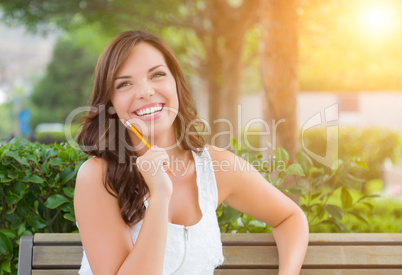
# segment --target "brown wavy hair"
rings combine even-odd
[[[133,148],[127,129],[119,119],[111,102],[111,96],[114,90],[113,83],[118,71],[127,59],[134,47],[141,42],[145,42],[159,50],[163,55],[166,63],[176,82],[179,105],[178,115],[174,122],[176,138],[180,147],[185,150],[194,150],[199,154],[203,151],[195,149],[205,147],[205,141],[197,131],[195,126],[199,126],[202,131],[206,125],[198,120],[196,106],[175,55],[162,39],[150,33],[142,31],[127,31],[118,35],[109,43],[100,56],[94,74],[94,85],[90,101],[90,109],[82,119],[81,130],[77,138],[77,142],[82,150],[89,155],[99,157],[107,163],[107,168],[104,180],[104,186],[109,193],[117,198],[123,220],[131,227],[144,218],[145,210],[143,200],[149,191],[144,179],[136,166],[127,165],[131,160],[139,155]],[[185,137],[179,139],[177,137]]]

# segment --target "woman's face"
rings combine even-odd
[[[114,81],[114,88],[111,100],[119,118],[124,122],[128,120],[145,136],[149,137],[153,136],[155,137],[170,130],[174,133],[173,128],[173,123],[178,112],[178,99],[175,80],[169,69],[161,52],[152,46],[142,41],[134,47],[128,58],[119,70]]]

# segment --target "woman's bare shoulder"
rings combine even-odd
[[[96,190],[101,192],[106,191],[104,187],[104,183],[107,169],[107,163],[104,159],[96,157],[92,157],[83,163],[77,172],[76,183],[75,189],[82,190],[88,191],[90,190],[94,191]]]
[[[230,151],[226,149],[222,148],[212,145],[207,144],[206,147],[207,148],[212,160],[215,161],[229,160],[233,160],[236,156],[235,154]]]

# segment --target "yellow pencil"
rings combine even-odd
[[[127,126],[134,132],[141,141],[142,142],[146,145],[149,150],[151,147],[150,145],[143,137],[133,125],[128,121],[126,121]],[[168,170],[176,179],[177,177],[170,168],[171,167],[168,167]]]

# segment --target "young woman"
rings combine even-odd
[[[96,69],[90,110],[86,115],[78,141],[84,151],[93,157],[82,165],[77,176],[74,201],[76,217],[84,249],[80,274],[213,274],[215,268],[224,262],[219,228],[215,212],[218,205],[223,202],[272,226],[279,253],[279,274],[298,274],[305,256],[308,242],[308,225],[305,215],[295,203],[270,184],[247,162],[228,151],[206,144],[195,128],[197,114],[194,102],[174,54],[162,40],[154,35],[141,31],[128,31],[119,35],[112,40],[100,56]],[[126,120],[136,127],[152,146],[149,150],[126,125]],[[169,166],[178,178],[166,171]]]

